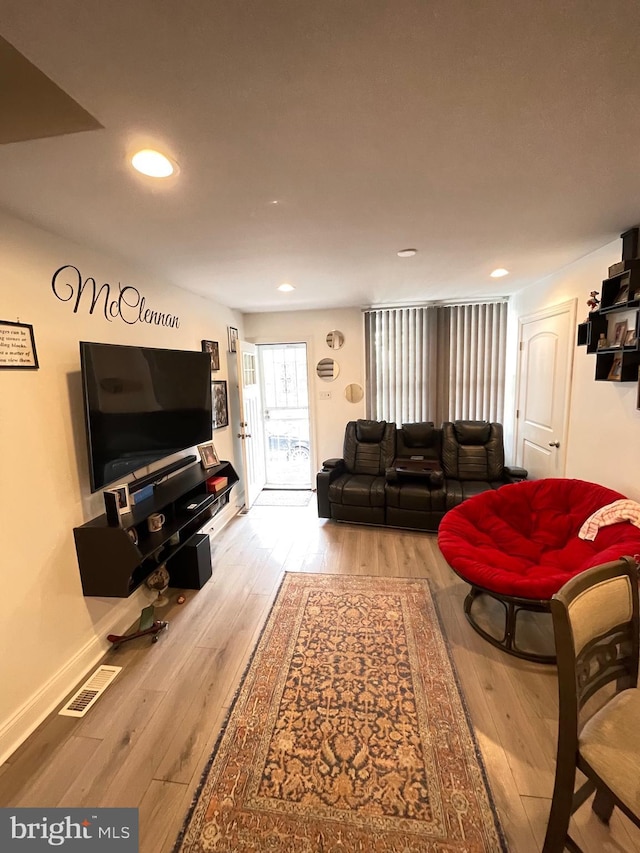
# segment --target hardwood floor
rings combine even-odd
[[[488,645],[467,624],[461,607],[467,588],[448,568],[438,549],[435,535],[334,523],[317,519],[314,499],[307,508],[258,507],[236,518],[212,542],[214,575],[201,591],[188,591],[186,604],[176,604],[177,590],[160,616],[170,620],[170,630],[153,646],[145,637],[106,654],[104,661],[123,666],[120,676],[82,720],[52,714],[0,769],[0,806],[139,806],[142,853],[170,853],[284,571],[424,577],[430,580],[511,852],[535,853],[541,849],[553,786],[557,706],[555,669],[517,660]],[[571,831],[586,853],[640,851],[640,832],[616,812],[609,829],[600,824],[587,805],[579,811]],[[550,641],[550,625],[531,620],[532,639]]]

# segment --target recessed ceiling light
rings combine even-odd
[[[296,289],[295,288],[294,286],[288,283],[284,283],[280,285],[279,285],[277,289],[282,292],[290,292]]]
[[[162,178],[171,176],[175,170],[174,164],[164,155],[157,151],[150,149],[144,149],[135,153],[131,159],[132,166],[138,171],[148,176]]]
[[[413,248],[407,248],[397,252],[397,256],[402,258],[407,257],[411,257],[417,254],[417,249]]]
[[[498,278],[503,277],[509,274],[508,270],[504,268],[498,268],[493,270],[490,274],[490,276],[494,278]]]

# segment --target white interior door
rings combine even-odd
[[[244,481],[245,485],[245,508],[250,508],[265,484],[265,469],[263,449],[263,432],[262,409],[257,368],[257,355],[255,345],[242,341],[237,341],[237,360],[240,421],[237,436],[241,443]]]
[[[519,324],[520,355],[518,378],[518,406],[516,416],[516,463],[528,470],[530,479],[565,476],[566,450],[565,442],[568,431],[568,418],[575,325],[576,304],[573,300],[520,319]]]

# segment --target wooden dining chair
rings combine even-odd
[[[565,848],[580,853],[580,848],[567,833],[571,816],[595,790],[592,810],[607,825],[615,806],[640,827],[640,692],[638,686],[639,634],[638,574],[635,560],[630,557],[623,558],[589,569],[571,579],[552,597],[551,604],[557,659],[559,694],[559,720],[556,774],[550,816],[542,853],[559,853]],[[585,720],[584,706],[604,687],[614,683],[614,688],[601,695],[595,711]],[[587,781],[574,793],[576,768],[587,777]]]

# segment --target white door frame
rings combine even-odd
[[[248,511],[265,484],[264,469],[264,458],[262,408],[260,397],[260,384],[258,380],[258,362],[255,344],[238,339],[236,356],[238,380],[239,412],[240,416],[236,436],[241,443],[241,453],[244,487],[244,509]],[[255,381],[249,386],[245,386],[245,371],[244,367],[245,357],[253,360],[253,377]],[[255,395],[247,394],[245,387],[251,387],[256,389]]]
[[[561,465],[562,477],[566,472],[567,450],[567,440],[569,432],[569,426],[575,345],[575,338],[577,307],[577,298],[573,298],[564,302],[555,304],[539,311],[518,317],[518,351],[515,398],[515,420],[514,443],[516,454],[516,465],[521,464],[520,455],[520,436],[522,420],[519,416],[520,400],[522,377],[522,355],[523,327],[530,323],[567,313],[569,317],[569,328],[574,330],[574,335],[569,334],[568,338],[567,367],[565,382],[565,397],[566,401],[561,439]]]

